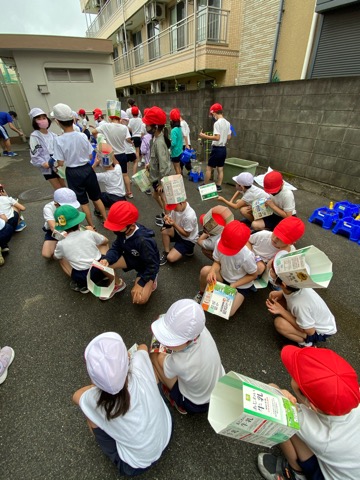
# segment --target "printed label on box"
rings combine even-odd
[[[254,217],[255,220],[263,218],[271,215],[275,212],[269,207],[265,205],[265,204],[267,200],[266,198],[261,198],[263,199],[258,199],[253,201],[252,204],[252,213]]]
[[[202,201],[211,199],[218,198],[218,196],[217,187],[215,183],[212,183],[200,186],[199,187],[199,191],[201,198]]]
[[[147,170],[146,169],[142,169],[132,176],[132,178],[135,183],[140,190],[141,192],[145,192],[147,190],[151,187],[151,184],[149,180],[149,174]]]
[[[214,284],[207,284],[207,286],[202,299],[201,305],[204,310],[208,312],[226,319],[229,319],[231,308],[237,292],[236,288],[233,288],[228,285],[218,282]]]
[[[160,181],[162,185],[165,198],[167,204],[175,204],[183,202],[186,200],[186,193],[183,179],[182,175],[173,175],[165,177]]]
[[[120,119],[121,117],[121,102],[116,100],[107,100],[107,114],[109,117],[112,116],[118,116]]]

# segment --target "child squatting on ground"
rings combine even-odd
[[[110,208],[108,217],[104,225],[104,227],[114,232],[117,238],[113,243],[111,247],[102,258],[100,262],[104,265],[115,269],[119,268],[125,271],[135,270],[137,272],[135,283],[131,291],[133,304],[145,304],[157,287],[157,277],[159,270],[159,253],[153,231],[136,222],[137,222],[139,215],[137,208],[130,202],[118,202]],[[117,280],[115,280],[115,289],[121,288],[121,284],[117,285]]]
[[[291,384],[295,397],[288,391],[282,390],[283,394],[295,404],[297,403],[300,431],[288,440],[280,445],[284,458],[278,458],[268,453],[259,454],[258,459],[259,470],[264,478],[268,480],[282,479],[305,480],[358,480],[360,471],[360,457],[359,453],[360,437],[360,397],[358,380],[356,372],[348,362],[331,350],[311,348],[301,349],[294,346],[285,346],[281,353],[282,362],[292,378]]]
[[[253,283],[257,276],[257,268],[254,255],[246,246],[250,236],[250,229],[240,221],[234,220],[226,225],[223,230],[215,248],[213,254],[214,261],[212,266],[206,266],[201,269],[200,276],[200,289],[194,300],[200,303],[207,284],[213,284],[219,281],[237,289],[237,292],[230,313],[232,317],[240,307],[248,295],[254,290]]]
[[[201,306],[191,299],[183,299],[174,303],[168,310],[165,315],[161,315],[158,320],[154,321],[151,326],[152,332],[158,341],[172,351],[172,354],[162,353],[151,353],[150,357],[155,371],[161,383],[162,391],[171,404],[182,414],[207,412],[209,407],[210,395],[218,379],[225,374],[217,347],[213,338],[205,325],[205,315]]]
[[[269,297],[266,301],[266,305],[270,313],[276,316],[274,323],[276,329],[280,334],[303,347],[308,347],[318,342],[325,342],[327,337],[335,334],[337,330],[334,316],[331,312],[322,298],[311,288],[296,288],[285,284],[277,274],[274,260],[270,273],[276,285],[281,287],[281,291],[276,291],[270,292]],[[281,251],[275,256],[275,260],[288,252]]]
[[[157,383],[147,350],[146,345],[140,345],[130,358],[121,336],[113,332],[108,332],[95,337],[87,346],[85,352],[86,367],[92,384],[77,390],[73,396],[74,403],[79,405],[86,418],[89,427],[102,451],[116,466],[120,475],[133,476],[142,474],[158,461],[170,440],[172,431],[172,422],[170,414],[158,390]]]

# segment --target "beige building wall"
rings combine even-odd
[[[300,79],[304,61],[312,20],[313,15],[315,10],[316,0],[285,0],[285,8],[282,19],[281,30],[276,58],[276,64],[275,68],[280,81],[295,80]]]
[[[280,0],[268,0],[259,2],[259,0],[243,0],[243,6],[240,25],[240,49],[236,85],[263,83],[269,82],[268,81],[276,32],[276,26],[279,9]],[[300,3],[304,0],[293,0]]]

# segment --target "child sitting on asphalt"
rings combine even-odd
[[[117,237],[108,251],[102,256],[101,263],[114,269],[119,268],[125,271],[136,270],[136,280],[131,292],[133,304],[143,304],[147,303],[151,295],[157,289],[157,277],[159,270],[159,253],[153,232],[137,222],[139,215],[137,208],[131,202],[118,202],[110,208],[107,221],[105,222],[104,227],[114,232]]]
[[[220,238],[221,233],[214,235],[210,234],[206,229],[203,224],[205,214],[202,214],[199,219],[201,226],[203,226],[203,231],[198,238],[197,243],[201,248],[202,253],[208,258],[213,261],[214,260],[213,256],[213,252],[217,243]],[[219,214],[213,213],[212,215],[217,224],[221,226],[225,227],[226,223],[225,219]]]
[[[266,305],[270,313],[276,316],[274,323],[276,330],[282,335],[302,347],[308,347],[313,345],[318,342],[325,342],[327,337],[335,334],[337,330],[334,316],[322,298],[312,288],[297,288],[286,285],[276,273],[276,259],[287,253],[287,252],[280,251],[275,257],[270,274],[277,285],[281,287],[281,291],[274,291],[270,292],[269,297],[266,301]]]
[[[45,236],[42,251],[42,256],[48,259],[52,258],[57,244],[57,239],[53,235],[55,228],[55,212],[57,208],[63,205],[69,205],[77,209],[81,206],[77,200],[76,195],[71,189],[64,187],[54,191],[54,200],[46,204],[43,209],[43,214],[45,222],[43,229],[45,232]]]
[[[94,260],[100,260],[102,254],[106,253],[108,246],[108,239],[96,232],[90,226],[84,230],[80,230],[80,224],[85,218],[85,213],[80,212],[73,207],[68,205],[64,205],[55,210],[55,227],[57,231],[66,233],[65,238],[57,243],[54,253],[54,258],[58,260],[63,270],[71,279],[70,288],[75,291],[85,294],[89,292],[87,285],[87,274]],[[115,276],[115,286],[114,290],[110,296],[105,298],[100,297],[101,300],[106,300],[126,287],[125,282],[121,281]],[[104,280],[104,273],[98,269],[94,268],[91,271],[91,279],[96,283]]]
[[[262,275],[266,268],[267,263],[281,250],[289,252],[295,250],[293,244],[299,240],[303,235],[305,231],[305,225],[301,219],[292,216],[284,219],[276,226],[273,232],[264,230],[251,235],[247,246],[254,252],[257,265],[258,276]]]
[[[14,232],[19,232],[25,229],[27,225],[24,220],[19,214],[21,211],[25,211],[26,207],[21,204],[16,200],[8,195],[5,190],[3,185],[0,185],[0,215],[4,215],[3,219],[7,218],[6,223],[11,226]]]
[[[270,195],[266,194],[262,189],[254,185],[253,186],[254,179],[253,175],[248,172],[243,172],[232,178],[236,185],[236,192],[233,196],[230,201],[221,196],[218,197],[217,200],[224,203],[229,207],[235,209],[239,209],[241,214],[250,222],[254,221],[254,217],[252,213],[252,202],[255,200],[265,199],[269,199]],[[243,193],[242,198],[235,202],[236,198],[241,192]]]
[[[172,431],[172,422],[170,414],[159,393],[155,376],[149,358],[146,345],[140,345],[130,358],[121,336],[113,332],[106,332],[94,338],[87,346],[85,352],[85,361],[91,384],[76,391],[73,397],[74,404],[79,405],[85,416],[89,427],[101,449],[117,467],[120,476],[133,476],[142,474],[158,461],[170,440]]]
[[[165,206],[166,211],[171,212],[165,215],[164,220],[164,225],[161,230],[164,250],[160,260],[160,265],[164,265],[168,262],[173,263],[181,259],[184,255],[191,256],[194,254],[194,250],[198,237],[198,225],[195,211],[190,206],[186,200],[177,204],[169,204]],[[175,242],[174,247],[170,249],[170,243]]]
[[[4,215],[0,214],[0,266],[3,266],[5,264],[5,260],[2,253],[6,253],[10,251],[9,246],[8,244],[14,232],[12,227],[8,224],[7,223],[7,217]]]
[[[172,350],[172,354],[162,353],[149,353],[156,374],[160,381],[163,393],[173,406],[182,414],[207,412],[211,393],[218,379],[225,374],[217,347],[213,338],[205,325],[205,314],[200,305],[190,299],[183,299],[174,303],[168,310],[165,315],[161,315],[158,320],[154,321],[151,326],[153,334],[161,344]]]
[[[104,185],[105,192],[101,191],[101,199],[105,207],[105,208],[109,208],[115,203],[119,201],[126,201],[126,197],[125,186],[121,167],[118,163],[114,165],[112,162],[108,165],[99,158],[97,158],[94,164],[93,168],[100,164],[104,171],[95,174],[99,183]],[[100,212],[98,210],[94,210],[94,215],[101,216]]]
[[[226,225],[223,230],[215,248],[213,254],[214,261],[212,265],[203,267],[200,273],[200,289],[193,300],[200,303],[207,285],[216,283],[217,281],[231,286],[238,290],[231,308],[230,317],[234,315],[246,298],[254,289],[253,283],[257,276],[257,268],[254,255],[247,247],[246,245],[250,237],[250,229],[240,221],[234,220]]]
[[[259,231],[265,229],[273,231],[277,224],[284,218],[296,215],[295,202],[294,196],[292,190],[285,186],[281,173],[276,171],[271,171],[264,176],[264,189],[267,194],[270,194],[270,198],[265,203],[265,205],[271,208],[274,212],[272,215],[253,221],[251,225],[252,229]]]
[[[258,457],[258,466],[261,474],[265,479],[322,480],[358,480],[360,469],[359,445],[360,441],[360,397],[357,373],[347,361],[331,350],[311,348],[303,349],[293,346],[285,346],[281,353],[282,362],[292,378],[291,383],[295,396],[283,389],[282,393],[298,407],[298,418],[301,430],[280,446],[285,458],[275,456],[269,453],[261,453]]]

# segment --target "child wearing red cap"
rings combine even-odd
[[[259,231],[265,229],[273,231],[276,226],[282,219],[296,214],[295,203],[293,192],[288,187],[284,186],[283,178],[280,172],[272,171],[265,175],[264,180],[264,189],[266,193],[270,194],[270,199],[264,204],[271,208],[274,212],[272,215],[253,221],[251,225],[252,229]]]
[[[324,342],[329,336],[334,335],[337,331],[335,318],[322,298],[312,288],[297,288],[287,285],[277,276],[276,267],[276,261],[274,261],[270,270],[270,274],[276,285],[280,286],[281,291],[272,291],[266,301],[266,305],[270,313],[276,316],[274,323],[276,330],[282,335],[302,347],[308,347],[318,342]],[[275,257],[275,259],[287,253],[287,252],[280,251]]]
[[[166,118],[166,113],[160,108],[156,106],[148,108],[142,120],[146,126],[146,131],[152,135],[150,158],[150,162],[147,167],[149,171],[149,179],[152,184],[154,190],[153,197],[159,205],[162,211],[156,218],[162,226],[166,203],[161,185],[161,179],[164,177],[169,175],[171,170],[169,150],[171,143],[165,130]]]
[[[210,183],[209,182],[215,167],[217,171],[217,188],[218,192],[222,191],[223,172],[226,156],[226,143],[231,137],[231,131],[230,124],[223,116],[223,109],[221,104],[217,103],[210,107],[210,115],[214,120],[213,135],[207,135],[201,130],[198,137],[207,140],[212,140],[212,147],[205,175],[204,184]]]
[[[145,227],[137,222],[139,215],[137,208],[130,202],[117,202],[110,208],[107,220],[104,224],[104,227],[114,232],[117,237],[110,248],[102,258],[101,263],[112,268],[119,268],[125,271],[135,270],[137,272],[135,283],[131,291],[133,304],[143,304],[147,303],[151,295],[157,289],[157,277],[159,270],[159,253],[153,231]]]
[[[133,175],[136,174],[138,163],[141,167],[140,148],[141,147],[142,129],[143,123],[141,117],[139,117],[139,110],[137,106],[133,106],[131,109],[132,117],[129,121],[128,126],[130,132],[132,137],[133,142],[136,152],[136,160],[133,164]]]
[[[305,231],[305,225],[303,221],[296,217],[287,217],[280,222],[275,228],[273,232],[265,230],[255,233],[251,235],[247,246],[255,253],[255,259],[257,263],[258,275],[262,275],[266,268],[267,263],[281,250],[289,252],[295,250],[294,243],[298,241],[303,235]]]
[[[246,245],[250,237],[250,229],[240,221],[234,220],[226,225],[223,230],[213,253],[214,261],[212,265],[203,267],[200,273],[200,289],[194,300],[200,303],[207,284],[213,284],[219,281],[237,289],[237,292],[231,309],[230,316],[234,315],[251,291],[254,291],[253,283],[257,276],[257,268],[254,255],[247,247]]]
[[[80,122],[83,129],[83,132],[88,138],[90,141],[90,132],[88,128],[89,120],[88,115],[87,117],[85,109],[79,109],[78,114],[80,118]]]
[[[258,465],[260,472],[265,479],[324,480],[358,480],[360,472],[360,457],[359,453],[360,437],[360,395],[357,374],[350,364],[340,356],[331,350],[310,348],[302,349],[292,346],[285,346],[281,353],[282,362],[292,378],[291,385],[296,397],[286,390],[281,390],[295,405],[297,401],[300,431],[289,440],[280,445],[285,458],[277,457],[268,453],[258,454]]]
[[[186,201],[175,204],[166,205],[165,209],[171,213],[164,216],[164,225],[161,230],[164,249],[163,253],[160,259],[160,265],[165,265],[168,261],[173,263],[179,260],[184,256],[193,256],[194,252],[194,248],[198,238],[198,226],[196,214],[187,201]],[[170,249],[170,243],[175,242],[174,247]]]
[[[171,161],[173,164],[175,170],[175,174],[181,174],[181,168],[180,164],[183,150],[183,137],[181,128],[180,123],[180,111],[177,109],[172,109],[169,114],[171,130],[171,144],[170,148],[171,154]]]

